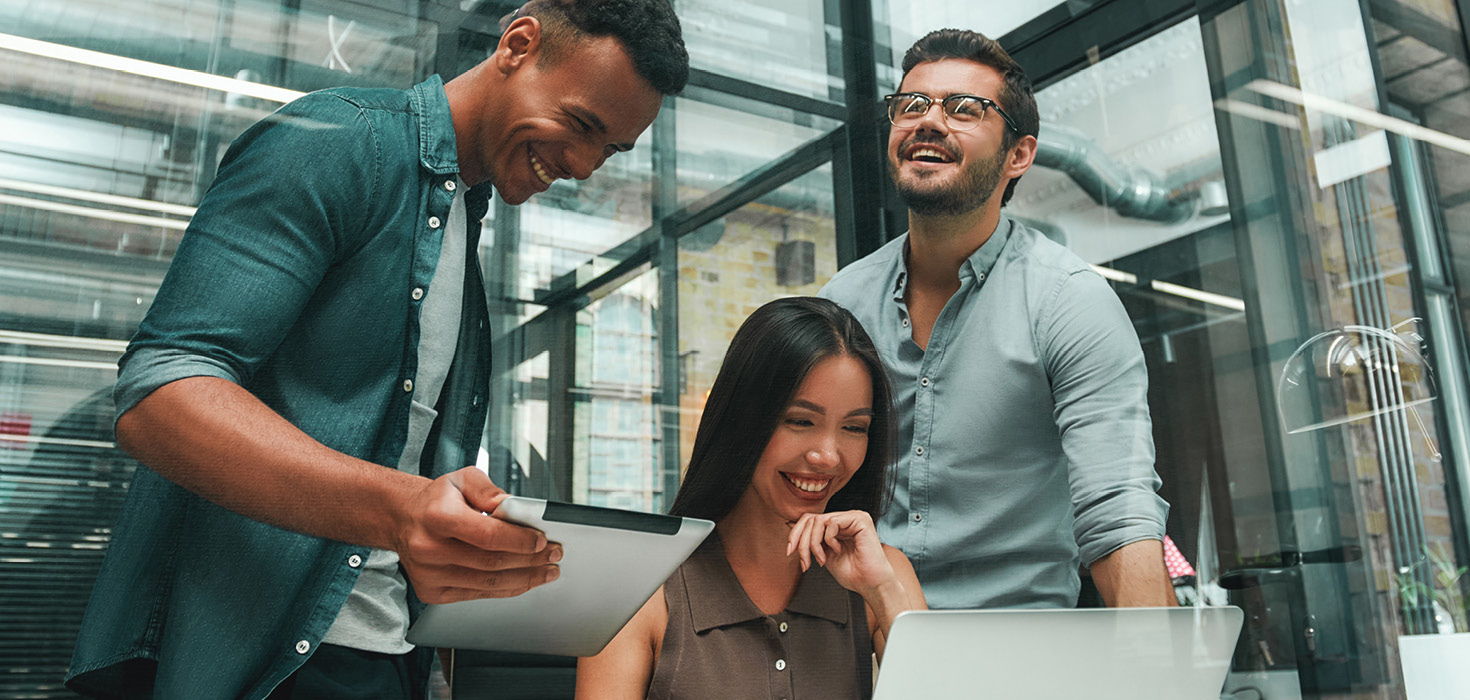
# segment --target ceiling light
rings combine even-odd
[[[47,366],[69,367],[78,368],[117,371],[117,363],[76,360],[9,355],[0,355],[0,362]]]
[[[126,350],[129,341],[75,336],[68,336],[0,329],[0,344],[11,344],[41,347],[50,347],[87,350],[122,353]]]
[[[306,93],[269,85],[156,63],[8,34],[0,33],[0,48],[23,53],[148,77],[228,93],[241,94],[281,103],[289,102]]]
[[[1242,299],[1157,280],[1149,280],[1149,286],[1156,291],[1238,311],[1244,311],[1246,307]],[[1091,265],[1092,269],[1105,278],[1122,284],[1137,285],[1139,280],[1136,275],[1121,270],[1095,265]]]
[[[98,219],[180,230],[185,230],[188,225],[187,221],[113,211],[78,205],[0,194],[0,203]]]
[[[1245,311],[1245,304],[1241,299],[1156,280],[1152,280],[1149,285],[1156,291],[1194,300],[1213,305],[1231,309],[1237,311]]]
[[[1105,278],[1114,281],[1125,284],[1137,284],[1137,277],[1133,274],[1111,268],[1104,267],[1096,265],[1091,265],[1092,269]]]
[[[4,178],[0,178],[0,188],[114,205],[129,208],[150,210],[190,217],[195,214],[196,208],[168,203],[65,187],[55,186]]]
[[[1277,82],[1257,79],[1248,83],[1245,87],[1260,94],[1296,104],[1305,108],[1342,117],[1366,125],[1397,133],[1403,136],[1465,154],[1470,155],[1470,140],[1460,138],[1376,111],[1307,92]]]

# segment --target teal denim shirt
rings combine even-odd
[[[213,376],[238,383],[303,431],[331,448],[381,465],[394,465],[404,447],[420,330],[418,288],[429,289],[445,227],[428,225],[431,217],[448,221],[458,163],[453,127],[441,80],[433,77],[409,90],[335,89],[305,95],[248,129],[232,144],[182,241],[158,295],[122,360],[115,394],[119,416],[162,385],[190,376]],[[145,467],[138,468],[89,604],[67,679],[70,688],[106,697],[262,698],[304,662],[325,634],[354,584],[369,548],[294,533],[245,518],[193,495]],[[463,455],[426,454],[421,464],[467,464],[474,460],[487,416],[489,349],[484,288],[474,253],[491,188],[487,184],[467,192],[469,231],[469,251],[460,337],[427,451],[459,449]]]

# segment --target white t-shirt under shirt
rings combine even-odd
[[[452,362],[457,344],[462,310],[464,277],[468,260],[466,209],[463,195],[468,189],[462,181],[458,185],[446,224],[436,231],[443,237],[432,283],[425,291],[420,310],[420,337],[417,350],[418,365],[405,445],[397,465],[398,469],[415,474],[420,474],[420,460],[429,434],[437,415],[435,408]],[[404,640],[408,627],[407,588],[396,551],[374,549],[370,552],[355,586],[323,640],[327,643],[381,653],[402,654],[414,647]]]

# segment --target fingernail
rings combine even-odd
[[[542,534],[538,534],[535,550],[537,552],[544,550],[548,543],[546,537]]]
[[[563,547],[560,545],[554,545],[551,553],[549,559],[550,562],[559,562],[563,557]]]
[[[559,578],[560,574],[560,570],[558,566],[550,566],[547,572],[544,581],[549,582],[553,581]]]

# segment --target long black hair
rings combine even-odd
[[[863,363],[871,379],[873,411],[864,462],[848,483],[829,500],[827,511],[866,510],[876,521],[890,497],[889,472],[894,427],[888,378],[870,337],[851,314],[830,300],[812,297],[790,297],[770,302],[757,309],[737,330],[710,393],[696,435],[689,467],[670,511],[674,515],[719,520],[728,514],[746,491],[757,464],[778,423],[808,372],[826,357],[849,355]]]

